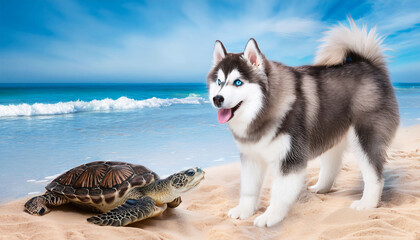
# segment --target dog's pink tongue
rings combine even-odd
[[[218,112],[218,120],[220,124],[223,124],[227,122],[231,117],[232,112],[231,109],[219,109]]]

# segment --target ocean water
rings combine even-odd
[[[217,124],[216,112],[209,103],[205,84],[0,84],[0,203],[27,196],[42,193],[46,184],[62,172],[83,163],[101,160],[125,161],[145,165],[163,176],[194,166],[207,167],[239,160],[239,155],[232,137],[226,125]],[[420,84],[395,84],[403,126],[420,124]]]

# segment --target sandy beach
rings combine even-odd
[[[258,228],[253,226],[253,220],[268,207],[270,195],[269,191],[270,177],[266,181],[257,213],[248,220],[233,220],[227,216],[228,210],[236,205],[239,199],[240,173],[240,162],[206,169],[206,178],[198,188],[183,197],[183,202],[178,208],[167,210],[163,215],[124,227],[102,227],[91,224],[85,220],[93,214],[67,206],[57,208],[45,216],[39,217],[29,215],[23,211],[23,204],[28,199],[20,199],[0,206],[0,239],[8,240],[19,239],[171,239],[382,239],[420,239],[420,125],[400,129],[389,151],[389,160],[385,169],[385,186],[380,207],[376,209],[364,211],[357,211],[349,208],[351,202],[360,198],[362,191],[362,182],[356,159],[352,154],[346,154],[343,167],[331,192],[327,194],[315,194],[304,188],[297,202],[283,221],[277,226],[270,228]],[[308,163],[306,186],[316,183],[319,168],[319,160]]]

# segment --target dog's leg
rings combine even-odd
[[[254,225],[260,227],[270,227],[278,223],[285,217],[289,210],[291,206],[296,200],[304,185],[305,173],[305,169],[303,168],[295,172],[291,172],[286,174],[281,173],[276,167],[273,176],[273,181],[271,191],[271,195],[270,204],[264,213],[255,219]]]
[[[364,184],[364,188],[362,198],[353,202],[350,207],[357,210],[370,209],[378,206],[381,196],[384,183],[382,173],[383,165],[385,162],[385,155],[384,144],[379,141],[375,141],[378,139],[374,131],[369,131],[365,129],[357,129],[354,135],[353,146],[363,178]],[[375,142],[370,142],[370,140],[374,140]]]
[[[347,146],[347,135],[345,135],[340,142],[336,144],[336,145],[321,156],[321,163],[319,175],[317,183],[308,188],[316,193],[325,193],[329,192],[334,182],[337,175],[341,168],[343,154]]]
[[[239,205],[229,211],[228,214],[231,217],[235,219],[245,219],[253,215],[256,209],[258,202],[267,167],[265,162],[261,160],[251,159],[244,155],[241,155],[241,189]]]

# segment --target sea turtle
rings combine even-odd
[[[73,203],[82,207],[88,208],[103,213],[89,218],[86,220],[94,224],[103,225],[122,226],[161,214],[167,207],[176,208],[181,202],[180,195],[185,192],[194,188],[204,179],[205,172],[198,168],[193,168],[173,174],[164,179],[159,179],[158,175],[144,166],[122,162],[98,161],[81,165],[70,170],[59,176],[46,186],[47,191],[42,195],[34,197],[29,200],[25,203],[26,212],[35,215],[43,215],[50,211],[49,207],[57,206],[69,203]]]

